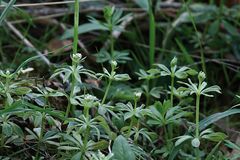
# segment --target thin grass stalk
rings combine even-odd
[[[205,58],[204,56],[203,45],[201,40],[197,35],[197,39],[200,46],[200,54],[201,60],[202,70],[206,73],[207,73],[206,70]],[[190,18],[191,22],[196,33],[198,33],[198,30],[195,23],[194,17],[193,17],[191,12],[188,6],[185,1],[186,0],[183,0],[183,1],[185,5]]]
[[[78,46],[78,34],[79,18],[79,1],[77,0],[75,0],[74,9],[74,29],[73,50],[72,56],[76,54],[77,54]],[[72,108],[75,106],[72,106],[70,98],[71,99],[74,95],[74,93],[73,93],[76,82],[77,82],[75,77],[73,73],[71,77],[72,78],[71,83],[71,91],[70,96],[68,102],[67,110],[66,111],[65,115],[67,118],[69,114],[71,109],[73,110],[71,111],[75,110]],[[76,69],[77,65],[75,61],[72,61],[72,66],[74,71]]]
[[[73,54],[76,54],[77,53],[78,43],[78,34],[79,18],[79,1],[77,0],[75,0],[74,9],[74,34],[73,49]]]
[[[0,27],[2,24],[3,20],[4,20],[11,9],[16,1],[17,0],[10,0],[3,11],[0,16]],[[0,2],[2,2],[1,0]]]
[[[152,4],[151,0],[148,1],[149,5],[149,11],[148,9],[149,18],[149,29],[150,27],[149,34],[149,48],[150,46],[149,51],[150,67],[154,64],[155,52],[155,29],[156,31],[155,19],[154,14],[152,8]]]

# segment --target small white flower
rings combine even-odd
[[[117,66],[117,62],[112,60],[112,61],[109,63],[115,67]]]
[[[137,98],[140,98],[142,94],[142,92],[136,92],[134,93]]]
[[[75,53],[77,54],[73,54],[73,58],[76,59],[81,59],[82,58],[82,54],[80,53]]]
[[[89,101],[92,100],[97,100],[97,98],[95,96],[88,94],[84,96],[84,99]]]

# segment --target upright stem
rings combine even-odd
[[[78,34],[79,18],[79,1],[77,0],[75,0],[74,9],[74,34],[73,49],[73,54],[76,54],[77,53],[78,43]]]
[[[200,99],[200,94],[196,94],[196,130],[195,137],[198,138],[199,138],[199,113]],[[200,151],[198,147],[196,150],[196,156],[197,160],[200,160]]]
[[[9,87],[10,79],[8,78],[6,78],[5,89],[6,94],[5,92],[6,96],[4,109],[5,108],[9,107],[10,103],[9,105],[7,98],[8,100],[7,96],[8,90],[9,92]]]
[[[91,127],[87,126],[84,134],[84,152],[86,152],[85,148],[86,149],[87,148],[87,144],[89,139],[90,133],[90,128]],[[89,121],[91,117],[90,118],[89,111],[89,106],[84,106],[84,116],[86,117],[87,121]]]
[[[196,94],[196,133],[195,134],[196,138],[199,138],[199,113],[200,99],[200,94]]]
[[[173,107],[174,106],[173,101],[173,96],[174,96],[173,92],[174,82],[175,76],[173,75],[171,75],[171,92],[170,97],[171,107]],[[172,139],[173,135],[173,127],[170,123],[169,128],[169,138]]]
[[[149,95],[150,89],[150,83],[148,79],[147,80],[147,86],[146,99],[146,107],[150,106],[149,105],[150,99],[150,93]]]
[[[74,9],[74,32],[73,49],[73,55],[76,54],[77,54],[78,46],[78,34],[79,18],[79,1],[77,0],[75,0]],[[68,117],[69,114],[71,109],[73,109],[73,107],[70,101],[70,99],[74,96],[73,89],[74,91],[74,87],[76,84],[76,80],[74,74],[72,74],[71,87],[71,92],[69,98],[68,104],[65,116]],[[77,65],[75,61],[72,61],[72,65],[74,72],[76,68],[78,64]]]
[[[173,107],[173,100],[174,92],[173,94],[174,82],[175,76],[173,76],[175,75],[171,76],[171,96],[170,94],[171,107]]]
[[[110,52],[112,57],[113,57],[114,47],[114,42],[113,31],[111,27],[110,32],[110,41],[111,45],[110,43],[111,47],[110,45],[111,49],[110,47],[111,51]]]
[[[148,15],[149,13],[149,29],[150,27],[149,36],[149,44],[150,48],[149,49],[149,53],[150,55],[149,54],[150,62],[150,68],[153,65],[155,56],[155,32],[156,28],[155,24],[155,20],[152,8],[152,4],[151,0],[148,0],[149,6]]]
[[[105,101],[109,91],[112,81],[111,79],[110,79],[107,87],[103,98],[102,101],[102,103],[103,105]]]
[[[71,92],[69,97],[67,109],[65,115],[66,119],[68,117],[71,109],[73,110],[73,107],[71,103],[71,98],[75,97],[74,96],[74,87],[76,84],[76,80],[74,74],[72,74],[71,79]],[[74,73],[77,66],[77,64],[75,64],[74,60],[73,63],[73,71]]]

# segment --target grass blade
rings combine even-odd
[[[0,26],[1,26],[3,21],[10,10],[13,6],[16,0],[11,0],[7,5],[0,16]]]
[[[207,74],[206,70],[205,57],[204,58],[203,44],[200,38],[199,37],[198,35],[197,38],[197,39],[199,43],[200,47],[200,54],[201,58],[202,70]],[[187,13],[188,11],[189,17],[190,19],[194,29],[197,35],[198,31],[198,30],[196,26],[194,18],[188,6],[188,4],[186,4],[185,0],[183,0],[184,4],[186,7]]]
[[[201,121],[200,120],[199,126],[200,130],[202,130],[209,126],[211,124],[223,118],[225,118],[232,115],[236,114],[240,114],[240,109],[234,108],[232,109],[230,109],[226,111],[213,114],[210,116],[206,118]]]
[[[149,34],[149,48],[150,46],[149,50],[150,66],[150,67],[154,64],[155,52],[155,38],[156,40],[155,33],[156,28],[155,23],[155,19],[152,8],[152,4],[151,0],[147,1],[149,2],[149,8],[148,12],[149,16],[149,30],[150,28],[149,32],[150,36]]]

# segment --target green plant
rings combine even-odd
[[[172,107],[174,107],[173,101],[174,99],[174,89],[175,77],[179,78],[180,79],[184,79],[188,77],[190,75],[195,75],[196,73],[196,71],[187,67],[181,67],[179,70],[177,67],[177,59],[175,56],[171,61],[170,66],[170,70],[165,66],[162,64],[156,64],[156,65],[159,69],[160,76],[170,76],[171,78],[170,95],[171,108]],[[170,125],[169,129],[170,139],[172,138],[173,130],[172,132],[172,128]]]
[[[0,29],[0,52],[2,61],[0,75],[0,159],[61,159],[125,160],[166,159],[171,160],[180,159],[232,160],[239,158],[239,154],[234,152],[240,150],[239,144],[234,141],[232,132],[225,129],[231,127],[236,132],[235,128],[239,128],[239,122],[232,116],[240,113],[238,91],[237,85],[239,78],[238,72],[239,34],[239,5],[229,9],[222,4],[216,7],[211,0],[211,5],[193,2],[181,5],[177,2],[171,3],[166,3],[162,1],[138,0],[123,2],[116,5],[110,4],[114,1],[102,2],[98,1],[90,2],[76,0],[73,2],[46,2],[43,9],[48,5],[61,5],[61,10],[68,6],[74,8],[74,27],[65,30],[69,25],[71,14],[48,21],[31,20],[29,12],[36,11],[32,8],[20,7],[26,14],[18,14],[20,10],[13,10],[7,21]],[[46,49],[50,50],[45,56],[52,64],[43,68],[41,61],[36,61],[40,56],[36,56],[28,59],[37,50],[41,51]],[[7,12],[12,7],[13,1],[4,2],[0,0],[2,13],[0,17],[0,22],[4,20]],[[220,93],[220,87],[215,85],[208,87],[207,83],[212,84],[220,83],[224,94],[210,101],[203,97],[213,97],[212,93]],[[197,72],[198,64],[208,68],[207,72]],[[73,46],[70,41],[65,38],[73,38]],[[208,77],[207,81],[204,75],[211,72]],[[21,39],[17,41],[16,36],[11,34],[16,34]],[[230,108],[227,108],[230,104],[237,104]],[[219,105],[224,111],[219,112]],[[15,6],[27,5],[22,3]],[[26,4],[30,5],[42,5],[40,4]],[[174,57],[169,63],[170,57]],[[27,60],[22,63],[23,58]]]
[[[207,88],[207,83],[204,81],[206,77],[204,72],[199,72],[198,77],[198,84],[194,84],[189,78],[188,81],[190,83],[181,82],[179,83],[186,85],[188,88],[185,89],[188,90],[190,94],[195,94],[196,96],[196,114],[195,119],[196,117],[195,124],[195,136],[192,142],[193,147],[199,148],[200,144],[200,138],[202,134],[203,136],[205,132],[203,131],[200,136],[199,128],[200,104],[200,99],[201,95],[203,96],[212,97],[214,96],[208,93],[214,92],[221,93],[220,91],[220,87],[216,85],[208,87]],[[200,154],[198,149],[197,152],[197,159],[200,159]],[[191,138],[188,136],[187,136],[188,137],[187,139]]]
[[[104,104],[106,99],[111,85],[113,81],[126,81],[130,80],[130,78],[128,74],[117,74],[115,70],[117,69],[117,63],[116,61],[112,61],[110,62],[111,66],[111,72],[110,72],[105,68],[103,68],[103,72],[105,73],[98,73],[97,76],[99,76],[100,79],[105,78],[107,78],[108,82],[108,84],[104,95],[101,103]]]
[[[84,68],[80,63],[82,63],[83,62],[85,58],[83,58],[81,54],[77,53],[78,54],[73,54],[73,56],[71,58],[73,62],[74,65],[72,66],[67,65],[64,67],[58,69],[57,68],[55,72],[51,77],[51,78],[55,77],[63,73],[64,74],[63,81],[64,82],[71,81],[70,86],[71,84],[71,89],[70,94],[66,97],[68,97],[68,104],[66,112],[66,116],[67,118],[71,110],[73,111],[74,110],[74,106],[71,105],[74,105],[75,100],[74,100],[79,92],[80,92],[83,87],[81,77],[81,75],[86,75],[91,77],[95,77],[94,74],[94,72]],[[72,113],[73,115],[73,112]]]

